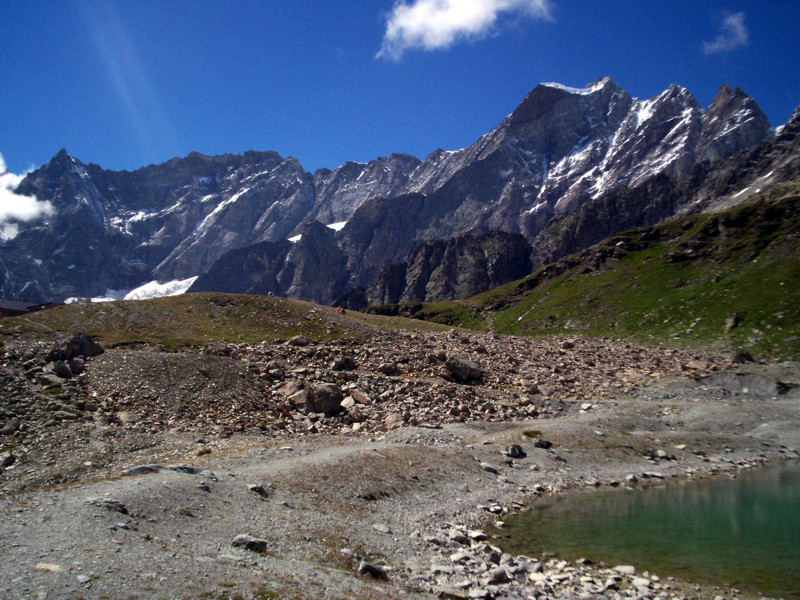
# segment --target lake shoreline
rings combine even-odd
[[[141,598],[196,598],[212,591],[218,597],[367,598],[488,598],[514,600],[591,596],[609,598],[737,598],[749,600],[759,595],[642,573],[635,564],[601,566],[546,557],[519,557],[502,552],[490,526],[546,495],[560,495],[579,488],[597,489],[729,476],[744,469],[798,459],[800,411],[796,386],[783,395],[772,394],[778,381],[800,387],[800,364],[745,365],[737,371],[699,379],[687,377],[662,380],[614,399],[581,402],[564,398],[564,416],[526,421],[449,423],[436,428],[406,426],[379,434],[343,436],[316,434],[287,440],[241,434],[209,437],[201,447],[210,451],[198,456],[197,434],[174,432],[156,437],[146,458],[126,466],[154,463],[165,466],[125,476],[118,470],[96,479],[6,497],[0,500],[0,536],[14,549],[0,567],[5,598],[29,598],[40,590],[59,598],[126,598],[136,589]],[[257,552],[233,544],[238,535],[250,535],[263,551]],[[196,470],[170,470],[175,464],[187,464]]]
[[[709,543],[690,540],[711,540],[724,535],[724,529],[734,524],[715,518],[716,511],[736,520],[737,534],[756,526],[747,522],[747,506],[730,505],[732,490],[738,497],[746,494],[746,502],[775,503],[772,499],[779,496],[795,497],[800,464],[795,458],[764,464],[760,466],[689,478],[676,478],[614,488],[567,488],[558,493],[538,498],[509,518],[503,528],[488,528],[490,535],[497,536],[498,545],[512,553],[529,550],[534,554],[548,553],[555,558],[573,562],[584,556],[614,564],[631,561],[647,570],[712,586],[725,579],[735,582],[725,585],[747,590],[754,595],[767,588],[784,597],[797,598],[794,588],[800,589],[800,583],[780,586],[786,575],[797,572],[797,565],[783,560],[779,569],[771,568],[776,559],[764,560],[764,545],[783,558],[796,548],[779,546],[790,525],[796,536],[797,522],[785,511],[786,524],[761,523],[754,539],[718,540],[713,547],[720,549],[738,547],[735,563],[740,567],[725,567],[725,552],[703,550]],[[780,480],[791,479],[791,489],[775,491],[775,476]],[[722,526],[723,531],[698,523],[698,519]],[[655,532],[639,529],[644,521],[657,528]],[[544,521],[558,520],[556,534]],[[763,544],[771,531],[775,544]],[[669,526],[665,528],[662,519],[669,513]],[[773,510],[770,514],[770,521],[780,517]],[[691,552],[692,560],[683,557],[690,548]],[[673,527],[680,529],[681,533],[672,534]],[[693,496],[699,496],[699,502],[691,501]],[[654,544],[662,550],[654,552]],[[729,573],[721,578],[719,572]]]

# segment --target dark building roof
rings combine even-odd
[[[21,300],[7,299],[0,299],[0,313],[6,316],[10,316],[27,313],[28,312],[40,310],[53,304],[41,304],[33,303]]]

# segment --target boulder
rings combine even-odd
[[[323,383],[314,385],[310,388],[310,396],[313,412],[323,413],[327,415],[335,414],[341,411],[341,403],[343,399],[342,391],[335,385]]]
[[[68,360],[68,364],[71,374],[74,376],[80,375],[85,369],[85,359],[78,357]]]
[[[232,544],[232,546],[259,553],[266,551],[268,543],[267,541],[244,534],[241,534],[234,537]]]
[[[69,379],[74,375],[68,364],[63,360],[58,360],[53,363],[52,370],[55,375],[63,379]]]
[[[379,372],[385,375],[394,375],[398,374],[398,367],[396,363],[392,362],[386,362],[388,363],[383,363],[378,366],[377,369]]]
[[[478,364],[462,356],[454,355],[446,359],[445,366],[454,380],[462,382],[473,381],[481,379],[483,375],[483,371]]]
[[[114,512],[126,515],[128,514],[128,508],[120,501],[109,497],[99,498],[87,498],[88,503],[105,509]]]
[[[16,456],[10,451],[5,451],[0,454],[0,470],[1,470],[9,466],[13,465],[16,460]]]
[[[304,335],[297,335],[289,340],[288,343],[291,346],[301,347],[310,345],[312,343],[311,339]]]
[[[504,449],[503,454],[511,458],[525,458],[526,454],[520,445],[514,444],[509,446]]]
[[[5,424],[0,430],[0,435],[11,435],[18,431],[21,425],[20,419],[15,417],[8,420]]]
[[[372,402],[371,398],[366,394],[357,389],[351,389],[349,392],[351,397],[359,404],[367,406],[373,403]]]
[[[392,430],[401,427],[405,424],[405,421],[402,414],[398,413],[389,413],[384,419],[384,425],[388,430]]]
[[[304,413],[313,412],[311,409],[311,405],[309,399],[309,389],[301,389],[288,395],[287,400],[293,407]]]
[[[61,387],[65,383],[65,379],[62,378],[52,373],[48,373],[40,373],[37,378],[40,384],[44,386],[53,387]]]
[[[361,411],[357,405],[347,409],[347,416],[352,423],[360,423],[366,420],[366,416],[362,410]]]
[[[613,569],[617,574],[631,576],[635,575],[636,571],[635,567],[630,565],[620,565],[613,568]]]
[[[342,409],[343,394],[337,386],[330,384],[325,383],[314,385],[291,394],[287,399],[293,406],[302,412],[307,413],[322,413],[326,415],[331,415],[339,413]]]
[[[337,371],[348,370],[352,370],[356,368],[356,364],[352,357],[348,356],[338,356],[331,362],[331,369]]]
[[[299,391],[301,391],[303,388],[302,384],[296,380],[290,380],[279,387],[277,391],[288,399]]]
[[[62,361],[68,361],[77,357],[93,357],[101,354],[104,352],[103,348],[84,333],[76,333],[68,337],[55,342],[45,356],[45,360],[49,362]]]

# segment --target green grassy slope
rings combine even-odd
[[[523,279],[463,301],[425,305],[414,317],[456,325],[490,328],[499,333],[519,334],[578,333],[633,339],[638,341],[748,350],[757,356],[768,358],[800,357],[800,194],[774,198],[772,194],[723,213],[692,216],[657,227],[618,234],[587,250],[549,266]]]

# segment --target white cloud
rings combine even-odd
[[[707,41],[703,43],[703,52],[706,54],[712,54],[730,51],[747,44],[749,40],[749,32],[744,22],[745,12],[740,12],[726,16],[722,22],[717,37],[711,42]]]
[[[18,175],[8,172],[2,154],[0,154],[0,239],[7,241],[17,236],[19,232],[19,222],[28,223],[55,214],[55,210],[51,203],[46,201],[38,201],[35,197],[16,194],[15,190],[25,175]]]
[[[381,50],[377,53],[378,58],[399,59],[407,49],[420,48],[430,51],[449,47],[458,41],[482,38],[493,31],[500,16],[523,16],[544,20],[552,20],[550,0],[412,0],[410,4],[403,0],[398,0],[389,15]]]

